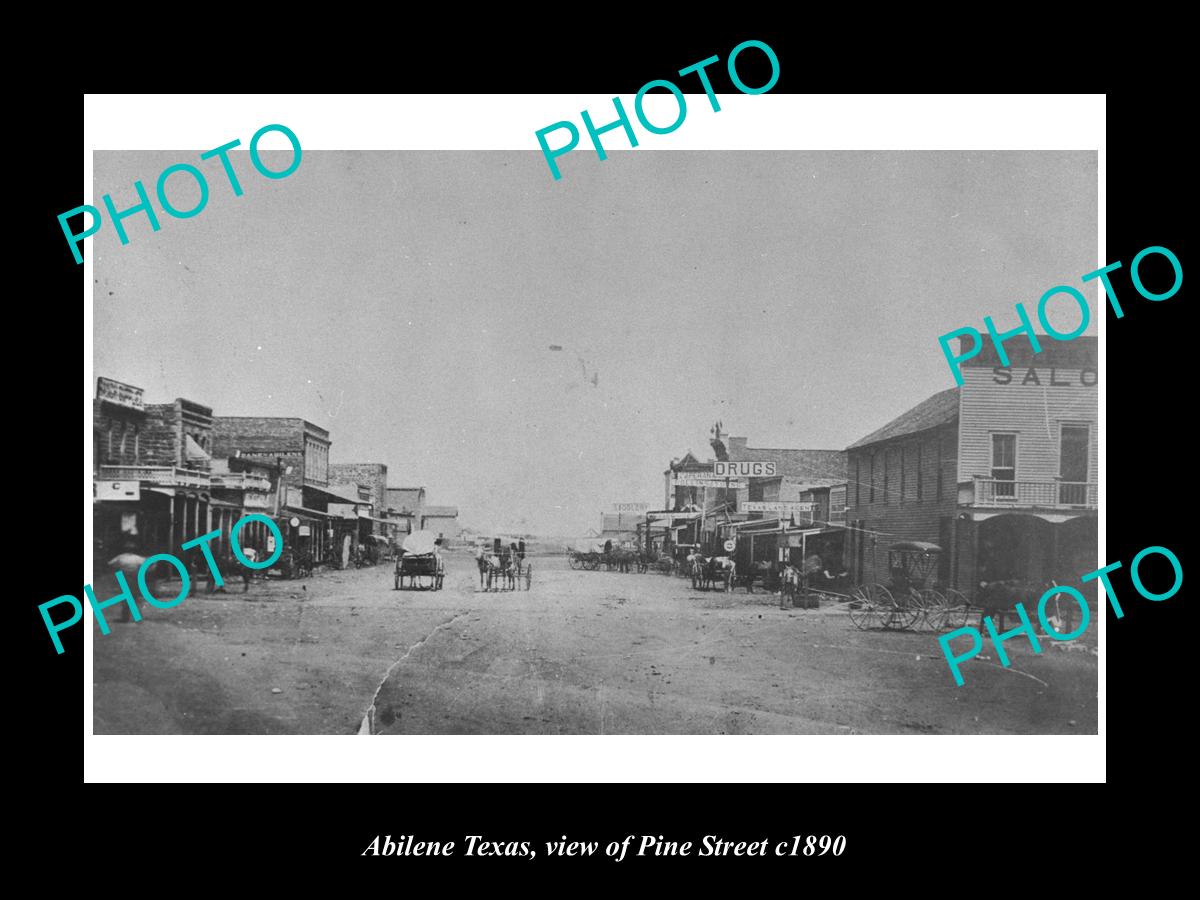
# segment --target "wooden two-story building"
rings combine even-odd
[[[211,495],[211,444],[213,415],[211,408],[182,398],[166,404],[144,404],[142,388],[98,377],[93,410],[93,447],[94,535],[97,558],[101,562],[129,547],[144,554],[178,551],[179,545],[211,530],[213,518],[213,499]]]
[[[980,582],[1016,578],[1072,582],[1096,567],[1098,558],[1097,347],[1094,336],[1061,343],[1045,336],[1036,355],[1025,339],[1011,339],[1006,346],[1008,365],[1002,364],[991,344],[962,364],[963,386],[940,392],[847,448],[849,469],[847,566],[856,583],[889,581],[888,547],[895,543],[922,540],[942,549],[935,572],[938,583],[974,595]]]

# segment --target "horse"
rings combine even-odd
[[[482,547],[478,547],[476,554],[476,559],[480,580],[480,589],[485,589],[485,579],[488,568],[487,554],[485,554]]]
[[[746,588],[748,593],[753,593],[753,585],[756,578],[761,579],[765,590],[774,578],[775,565],[768,561],[759,560],[750,563],[748,569],[742,577],[742,581]]]
[[[999,631],[1005,631],[1005,616],[1010,612],[1015,613],[1016,604],[1020,601],[1032,623],[1037,621],[1037,604],[1045,592],[1057,583],[1053,581],[1044,582],[1022,579],[1010,579],[990,582],[980,582],[980,591],[977,602],[981,608],[980,628],[984,628],[984,619],[990,616],[994,621],[998,620]],[[1059,627],[1054,621],[1058,613],[1048,617],[1055,628]]]
[[[253,576],[252,570],[233,559],[214,557],[217,571],[223,582],[228,583],[239,577],[243,583],[243,593],[248,592]],[[190,561],[189,569],[192,577],[197,581],[207,577],[207,593],[219,592],[227,593],[225,585],[216,586],[216,575],[202,555],[196,555]],[[170,577],[175,570],[163,569],[155,575],[160,578]],[[157,569],[163,563],[156,563],[153,568]]]
[[[489,591],[494,583],[497,590],[501,589],[501,581],[506,589],[515,589],[516,575],[514,569],[514,556],[506,551],[500,555],[492,554],[485,557],[487,568],[487,584]]]
[[[692,580],[692,586],[694,590],[700,589],[703,585],[707,563],[707,559],[698,552],[694,552],[686,557],[686,564]]]
[[[630,565],[638,559],[638,555],[635,551],[619,547],[613,550],[611,556],[619,572],[626,573],[630,573]]]
[[[718,580],[723,580],[725,592],[731,592],[736,572],[736,565],[733,559],[726,557],[712,557],[707,562],[704,568],[704,582],[707,587],[715,587]]]

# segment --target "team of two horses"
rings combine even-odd
[[[732,558],[725,556],[706,557],[698,553],[694,553],[687,558],[690,569],[693,589],[707,589],[715,587],[718,582],[723,583],[725,592],[731,592],[736,574],[736,563]]]
[[[525,561],[525,554],[516,549],[505,548],[498,554],[494,553],[478,552],[476,558],[480,579],[480,590],[499,589],[514,590],[519,587],[523,577],[527,591],[530,585],[530,566]]]

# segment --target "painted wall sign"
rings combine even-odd
[[[682,472],[675,474],[674,484],[679,487],[687,487],[742,488],[748,486],[748,481],[743,478],[719,478],[709,474],[699,473]]]
[[[136,410],[144,410],[143,389],[103,377],[97,377],[97,399]]]
[[[140,481],[134,480],[132,481],[98,481],[94,482],[96,499],[111,501],[115,500],[132,501],[140,501]]]
[[[812,512],[815,508],[815,503],[811,502],[787,501],[750,501],[740,504],[740,510],[747,512],[774,512],[781,513]]]

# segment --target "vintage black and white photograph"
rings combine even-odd
[[[130,594],[92,622],[93,729],[97,735],[718,735],[1097,734],[1098,584],[1080,578],[1098,568],[1099,367],[1093,285],[1079,279],[1098,267],[1096,151],[650,151],[570,154],[553,180],[541,151],[305,151],[287,178],[261,177],[243,146],[228,153],[238,192],[218,160],[189,151],[96,151],[93,188],[124,211],[172,164],[193,163],[207,176],[204,212],[186,219],[135,212],[93,236],[93,585],[98,601]],[[1066,294],[1038,303],[1056,285],[1072,285],[1093,299],[1089,324],[1071,341],[1082,311]],[[183,172],[167,182],[174,208],[194,209],[203,198]],[[263,151],[268,170],[287,170],[293,151]],[[1057,584],[1077,588],[1087,608],[1062,593],[1037,603]]]

